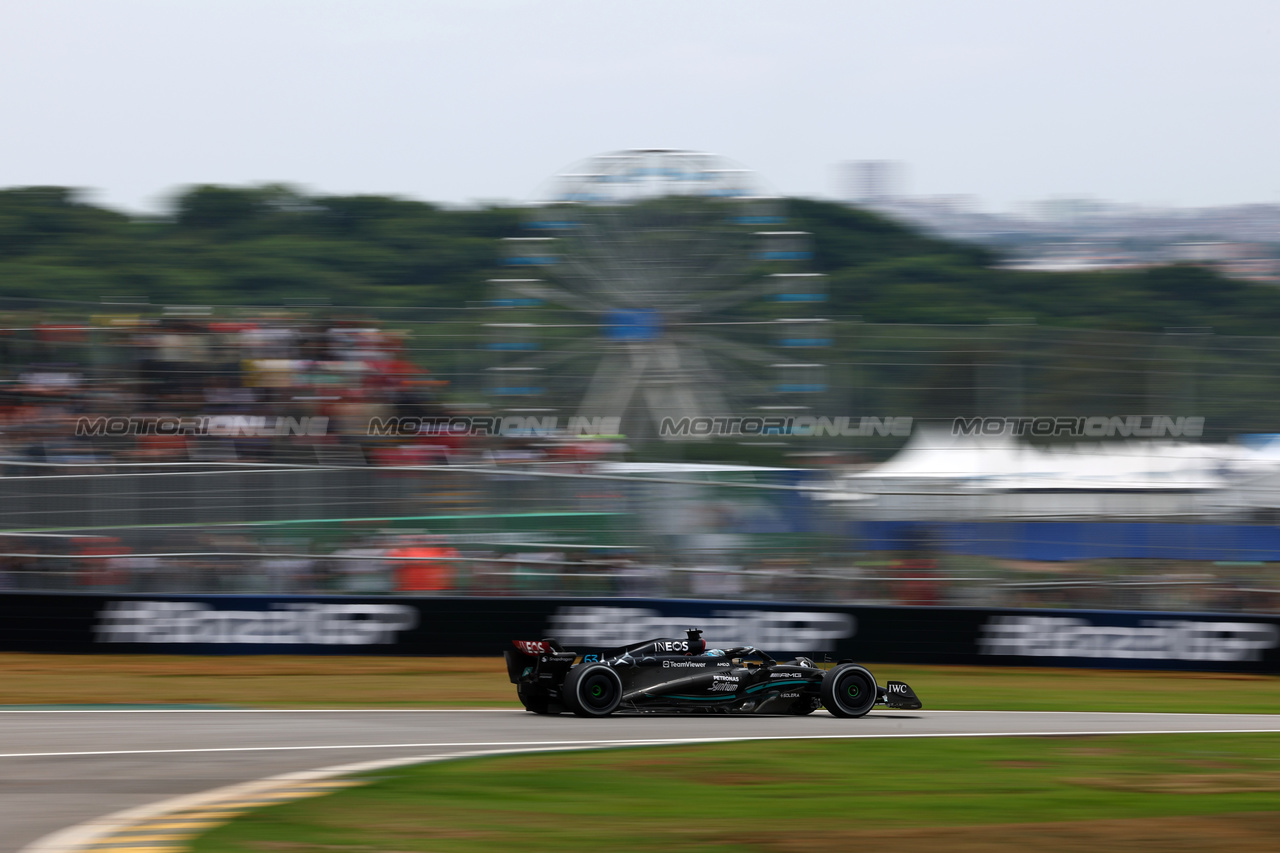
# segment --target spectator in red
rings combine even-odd
[[[388,557],[395,569],[398,591],[407,593],[444,592],[452,588],[457,551],[440,543],[431,537],[421,537],[404,546],[390,551]]]

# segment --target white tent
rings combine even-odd
[[[891,460],[873,468],[841,477],[825,499],[852,503],[865,517],[890,519],[1143,517],[1176,517],[1230,514],[1246,507],[1280,503],[1280,488],[1255,489],[1249,501],[1242,500],[1239,490],[1246,482],[1262,480],[1280,486],[1280,454],[1273,448],[1144,441],[1083,443],[1042,449],[1008,436],[956,436],[940,430],[920,430]]]

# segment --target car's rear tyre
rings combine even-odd
[[[866,668],[856,664],[843,664],[830,670],[825,674],[821,687],[822,703],[833,716],[848,718],[856,718],[864,716],[874,707],[877,696],[876,682],[873,675]]]
[[[577,716],[598,717],[610,715],[618,708],[622,700],[623,688],[620,676],[609,666],[602,664],[587,664],[573,667],[565,681],[563,695],[566,706]]]

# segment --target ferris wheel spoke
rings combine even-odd
[[[604,304],[589,294],[558,288],[540,281],[521,282],[509,280],[505,282],[507,291],[512,294],[530,297],[579,311],[597,312],[604,309]]]
[[[645,352],[632,352],[627,355],[611,354],[601,360],[579,408],[579,414],[588,417],[625,417],[636,389],[645,374],[649,361],[649,354]]]
[[[658,381],[646,385],[646,395],[651,411],[655,411],[654,395],[661,391],[659,399],[665,400],[664,406],[669,412],[663,415],[678,418],[728,415],[729,411],[714,381],[714,373],[706,361],[695,348],[682,347],[670,343],[660,347],[658,360],[662,373]]]
[[[559,367],[569,362],[580,359],[592,357],[593,353],[583,350],[569,349],[567,350],[549,350],[539,353],[532,357],[521,360],[521,365],[544,371]]]
[[[727,291],[723,290],[707,297],[698,303],[696,310],[689,312],[688,316],[701,315],[708,316],[758,300],[768,295],[777,288],[777,284],[768,277],[753,283]]]
[[[575,257],[570,260],[559,263],[553,275],[561,284],[564,291],[581,296],[586,296],[598,290],[597,284],[602,278],[601,272],[589,262]]]
[[[625,299],[627,293],[640,287],[643,283],[636,279],[623,242],[616,237],[600,233],[594,229],[584,231],[581,238],[583,255],[594,262],[593,268],[596,272],[594,282],[596,287],[604,290],[616,299]]]
[[[772,363],[777,360],[777,356],[765,350],[723,338],[710,333],[700,333],[696,339],[696,346],[706,350],[714,351],[739,361],[743,361],[761,365]]]
[[[706,278],[724,280],[729,279],[737,281],[750,272],[754,263],[750,256],[749,251],[743,251],[740,256],[724,256],[712,267],[706,270]]]

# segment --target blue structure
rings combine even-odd
[[[851,532],[866,550],[916,550],[924,543],[943,552],[1017,560],[1050,562],[1101,559],[1150,559],[1208,561],[1280,561],[1280,527],[1268,525],[1218,524],[1191,524],[1148,522],[956,522],[870,521],[854,523]]]
[[[656,340],[661,336],[662,330],[661,316],[657,310],[651,309],[610,310],[606,318],[607,325],[606,336],[609,340],[642,342]]]

